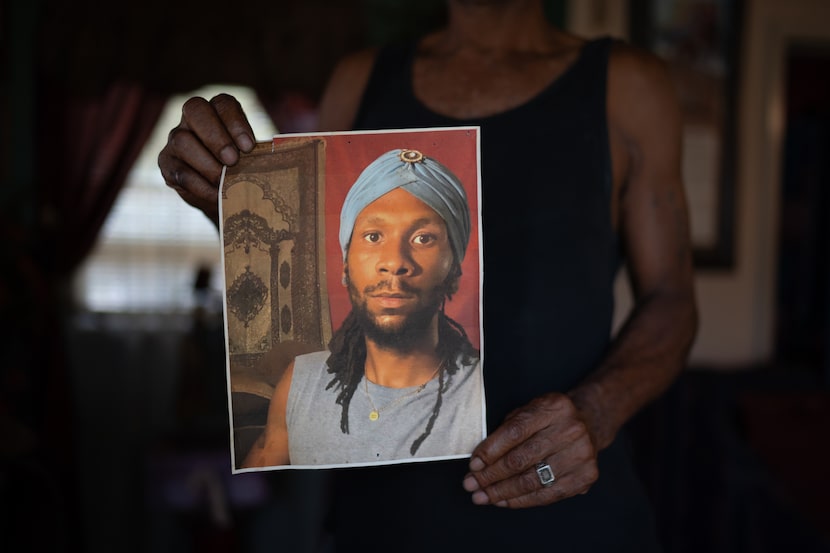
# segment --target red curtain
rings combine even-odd
[[[51,252],[50,274],[59,278],[67,277],[76,269],[94,245],[96,237],[126,179],[128,173],[157,122],[167,99],[165,95],[148,89],[137,83],[115,82],[99,95],[57,97],[53,94],[43,103],[46,127],[41,134],[42,144],[38,158],[45,161],[40,165],[39,213],[44,234],[44,244]]]
[[[0,372],[4,385],[0,387],[0,418],[20,435],[11,439],[17,448],[5,468],[15,475],[11,497],[20,493],[10,527],[14,530],[11,541],[22,536],[38,550],[73,550],[81,542],[81,495],[77,482],[75,409],[72,404],[73,384],[66,357],[64,326],[70,277],[88,253],[130,169],[154,127],[166,100],[165,96],[134,83],[117,82],[97,94],[68,93],[65,86],[42,86],[37,100],[37,150],[35,223],[31,230],[0,223],[0,233],[10,255],[0,279],[0,307],[7,311],[6,318],[13,323],[8,333],[9,347]],[[38,534],[30,520],[44,521],[54,531]]]
[[[23,211],[34,214],[22,237],[8,241],[15,256],[8,275],[0,275],[0,308],[11,302],[15,363],[6,373],[18,379],[0,391],[0,410],[33,430],[39,445],[32,455],[47,468],[64,509],[54,509],[55,523],[18,505],[19,520],[46,520],[51,528],[69,528],[70,538],[57,531],[43,535],[44,539],[78,543],[82,540],[81,495],[75,479],[78,446],[72,387],[85,384],[85,366],[71,373],[65,349],[65,317],[72,313],[68,283],[95,244],[100,229],[170,95],[194,89],[210,81],[249,85],[260,91],[286,130],[302,130],[309,121],[309,104],[304,101],[281,102],[283,90],[300,90],[302,95],[315,98],[336,59],[362,41],[359,2],[274,2],[255,0],[230,11],[209,10],[196,0],[105,3],[82,0],[70,3],[48,0],[40,2],[39,32],[31,38],[31,47],[38,52],[35,74],[36,106],[35,205],[24,204]],[[0,223],[0,238],[14,234]],[[19,535],[35,536],[22,524]],[[43,546],[47,550],[82,548]]]

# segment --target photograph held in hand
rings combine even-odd
[[[220,217],[225,273],[226,337],[234,470],[360,466],[467,457],[485,436],[485,406],[480,345],[482,341],[478,131],[476,127],[280,136],[259,145],[225,173],[221,184]]]

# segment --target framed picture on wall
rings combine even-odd
[[[676,85],[683,116],[683,175],[689,204],[693,245],[696,265],[705,268],[731,268],[734,260],[737,69],[742,7],[740,0],[631,0],[631,39],[634,44],[649,49],[667,62]]]

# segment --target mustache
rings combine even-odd
[[[363,289],[364,294],[370,294],[381,291],[387,290],[392,291],[392,290],[405,293],[414,294],[418,294],[420,290],[403,280],[384,280],[372,285],[368,285]]]

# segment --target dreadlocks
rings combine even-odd
[[[364,374],[366,351],[364,332],[354,312],[350,312],[339,329],[334,335],[329,344],[330,355],[327,360],[328,372],[334,376],[325,389],[334,388],[337,392],[336,403],[342,407],[340,426],[344,435],[349,433],[348,411],[351,400]],[[444,392],[449,389],[453,377],[462,366],[471,364],[480,354],[471,343],[466,333],[461,325],[449,317],[441,310],[438,314],[438,343],[436,351],[439,357],[439,387],[432,413],[424,431],[411,445],[410,452],[413,456],[424,441],[430,434],[441,409]]]

